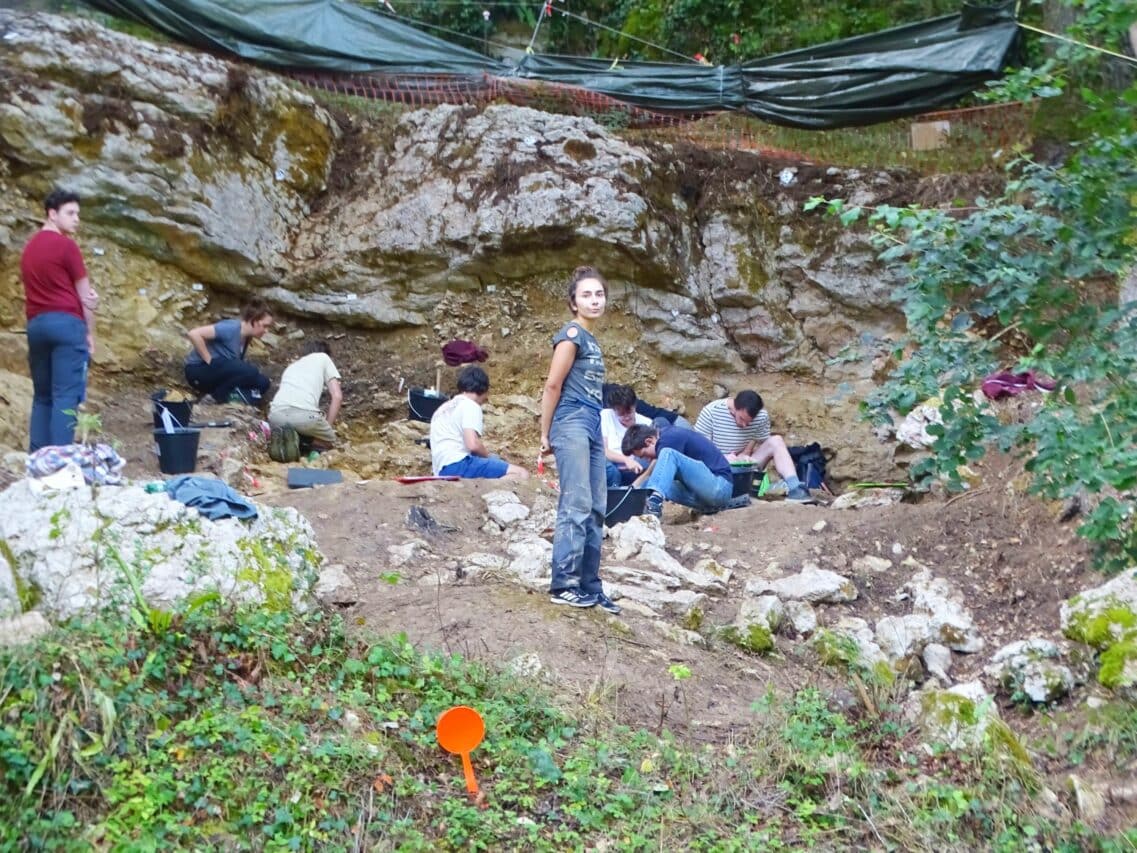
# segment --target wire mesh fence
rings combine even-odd
[[[680,125],[628,131],[627,135],[637,139],[683,140],[709,148],[747,150],[782,159],[837,166],[871,168],[907,168],[922,172],[977,171],[1000,167],[1015,149],[1029,146],[1032,136],[1032,124],[1037,104],[1031,101],[938,111],[865,127],[815,131],[774,126],[739,114],[722,113]]]
[[[494,103],[505,103],[557,113],[588,117],[615,134],[636,142],[684,142],[711,149],[748,151],[779,160],[865,168],[907,168],[923,172],[970,171],[998,168],[1016,148],[1029,146],[1036,102],[1020,102],[940,111],[871,126],[819,131],[778,127],[738,113],[692,114],[679,115],[643,109],[582,88],[483,75],[476,77],[293,73],[289,76],[318,95],[324,102],[364,114],[444,104],[470,105],[481,108]]]

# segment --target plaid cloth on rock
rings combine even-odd
[[[71,444],[59,446],[50,446],[42,448],[29,455],[26,464],[28,476],[35,478],[41,478],[51,475],[72,463],[79,467],[87,484],[118,485],[123,481],[122,471],[126,463],[109,444],[100,444],[92,446],[82,444]]]

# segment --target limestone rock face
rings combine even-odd
[[[32,398],[32,382],[27,376],[11,373],[0,368],[0,385],[3,389],[0,393],[0,447],[23,447],[26,451],[27,445],[30,413]]]
[[[253,72],[205,54],[146,43],[77,18],[7,13],[2,18],[4,64],[29,76],[18,77],[0,112],[0,151],[27,171],[18,183],[35,192],[50,178],[73,188],[96,204],[99,231],[119,245],[219,282],[283,268],[291,233],[310,212],[309,201],[324,188],[338,131],[327,113],[276,76]]]
[[[291,244],[326,184],[339,132],[333,120],[311,98],[279,78],[194,51],[140,41],[83,19],[0,10],[0,70],[5,78],[5,96],[0,104],[0,205],[0,294],[5,324],[22,323],[17,255],[43,215],[40,201],[53,185],[68,186],[81,194],[83,225],[79,238],[93,283],[101,294],[99,337],[112,366],[128,367],[148,345],[171,346],[181,333],[163,334],[188,309],[201,310],[209,292],[193,283],[239,291],[256,290],[291,267]]]
[[[18,252],[40,219],[39,201],[54,184],[71,185],[84,196],[81,244],[104,303],[99,329],[107,365],[130,370],[148,349],[183,351],[180,326],[199,323],[211,297],[263,295],[296,313],[375,329],[430,325],[441,296],[499,289],[551,291],[577,263],[594,262],[610,279],[612,308],[636,316],[642,340],[662,357],[688,367],[801,371],[833,379],[866,377],[870,361],[833,357],[902,330],[902,318],[891,301],[894,282],[879,270],[867,238],[819,216],[802,219],[806,196],[854,192],[862,205],[897,197],[900,177],[803,170],[792,188],[778,183],[775,165],[759,159],[719,180],[713,155],[703,164],[664,144],[648,149],[611,133],[592,120],[497,104],[485,109],[451,106],[406,112],[396,122],[353,118],[342,128],[299,87],[273,75],[173,45],[142,42],[84,19],[0,10],[0,72],[7,83],[0,121],[0,325],[20,325]]]

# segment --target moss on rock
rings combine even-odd
[[[1065,631],[1066,637],[1102,650],[1128,635],[1137,632],[1137,615],[1127,605],[1115,599],[1108,602],[1106,608],[1096,613],[1081,611],[1072,617]]]
[[[292,607],[293,575],[289,567],[287,557],[280,543],[273,543],[268,551],[261,542],[250,539],[244,539],[237,545],[244,558],[242,567],[237,572],[237,580],[256,585],[263,593],[265,605],[270,609],[276,611],[286,611]]]
[[[1090,646],[1100,652],[1097,680],[1105,687],[1115,689],[1133,686],[1137,681],[1137,615],[1129,604],[1116,598],[1105,600],[1103,609],[1092,612],[1087,610],[1075,613],[1070,619],[1065,630],[1066,637]]]
[[[1137,631],[1126,639],[1111,646],[1101,654],[1098,680],[1103,686],[1114,689],[1132,686],[1137,683]]]
[[[722,629],[721,636],[727,642],[747,651],[759,654],[765,654],[773,650],[775,645],[771,631],[765,626],[756,623],[748,626],[744,629],[732,625]]]

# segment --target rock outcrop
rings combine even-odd
[[[0,543],[4,544],[0,568],[0,617],[10,617],[34,610],[55,621],[109,609],[127,609],[139,605],[139,595],[147,606],[164,609],[202,592],[217,591],[227,599],[281,609],[310,607],[321,559],[310,524],[294,509],[261,507],[258,517],[250,522],[228,519],[212,521],[163,493],[148,493],[139,485],[74,489],[37,494],[25,478],[0,494]]]
[[[145,42],[84,19],[0,10],[0,70],[6,94],[0,105],[0,291],[0,323],[21,324],[18,252],[42,216],[41,199],[54,184],[70,187],[82,195],[82,245],[91,276],[104,301],[100,312],[101,365],[130,367],[148,347],[183,349],[178,321],[184,314],[197,315],[204,307],[211,288],[255,292],[276,281],[292,267],[293,242],[327,183],[339,134],[336,124],[310,97],[282,79],[194,51]]]
[[[274,75],[176,46],[141,41],[84,19],[0,10],[0,69],[8,95],[0,106],[0,297],[0,325],[19,326],[18,252],[40,217],[39,200],[55,183],[74,187],[84,196],[82,245],[103,298],[103,365],[130,368],[148,348],[181,350],[179,323],[197,321],[212,295],[260,293],[295,313],[373,328],[429,326],[442,295],[483,292],[489,287],[543,291],[581,261],[593,261],[610,276],[615,304],[637,318],[643,339],[662,357],[689,367],[786,369],[821,374],[863,375],[870,363],[832,356],[899,331],[902,320],[891,301],[893,282],[877,268],[868,239],[800,209],[805,197],[856,191],[862,204],[903,195],[900,177],[801,167],[790,187],[778,182],[776,165],[739,152],[730,167],[711,154],[693,159],[676,147],[634,145],[591,120],[508,106],[438,108],[406,112],[396,120],[344,119],[342,127],[299,86]]]
[[[1123,691],[1127,695],[1137,698],[1137,570],[1129,568],[1101,586],[1086,590],[1062,604],[1060,611],[1062,630],[1068,638],[1089,645],[1100,653],[1097,680],[1106,687]]]

